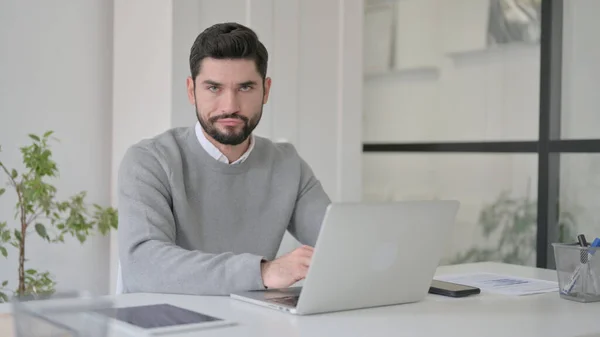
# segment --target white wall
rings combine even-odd
[[[116,207],[117,203],[116,187],[119,165],[128,147],[145,138],[149,138],[166,130],[171,127],[172,90],[173,20],[172,13],[173,9],[171,1],[153,0],[116,0],[114,4],[113,104],[112,109],[113,119],[112,150],[111,201]],[[110,248],[110,291],[114,294],[118,257],[116,232],[112,234]]]
[[[54,130],[61,143],[53,143],[54,154],[61,176],[54,182],[61,200],[84,190],[88,192],[88,201],[105,205],[110,204],[111,116],[112,74],[112,1],[103,0],[77,1],[0,1],[0,124],[0,143],[3,148],[0,158],[7,166],[22,168],[19,147],[29,143],[27,134]],[[27,244],[28,266],[49,271],[56,276],[57,289],[84,289],[103,294],[108,292],[108,276],[109,254],[107,237],[93,237],[82,246],[76,240],[68,239],[65,244],[51,244],[43,242],[33,234]],[[11,288],[17,285],[17,252],[10,247],[8,261],[0,256],[0,280],[9,279]],[[13,219],[15,200],[14,193],[8,193],[0,198],[0,221],[8,220],[11,226],[17,226]],[[4,175],[0,175],[3,186],[5,181]]]
[[[172,26],[172,59],[171,63],[172,73],[172,87],[171,127],[178,127],[189,126],[197,120],[193,106],[188,102],[186,87],[186,78],[190,76],[189,59],[190,50],[193,42],[201,30],[200,23],[200,17],[197,13],[202,13],[201,8],[201,1],[195,0],[178,0],[172,2],[173,19]]]

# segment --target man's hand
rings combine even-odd
[[[284,255],[279,258],[272,261],[264,262],[261,267],[261,272],[264,285],[268,288],[285,288],[290,286],[306,277],[313,253],[313,248],[309,246],[302,246],[289,253]]]

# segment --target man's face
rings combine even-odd
[[[226,145],[239,145],[247,139],[260,121],[263,105],[267,102],[271,81],[268,77],[264,82],[264,88],[262,79],[253,60],[235,59],[222,59],[205,58],[201,64],[200,71],[194,82],[190,77],[187,82],[188,96],[191,103],[195,105],[198,120],[206,133],[219,143]]]

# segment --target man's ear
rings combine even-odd
[[[195,95],[194,90],[195,92],[195,84],[194,79],[193,79],[190,77],[188,77],[186,81],[187,93],[189,102],[194,105],[196,104],[195,99]]]
[[[268,100],[271,86],[272,81],[270,77],[266,77],[264,81],[264,89],[263,104],[266,104]]]

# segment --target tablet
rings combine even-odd
[[[96,310],[94,311],[115,320],[110,325],[126,332],[149,335],[149,336],[170,334],[204,329],[232,325],[231,321],[197,312],[168,304],[155,304],[153,305],[145,305],[116,308],[111,308]]]

